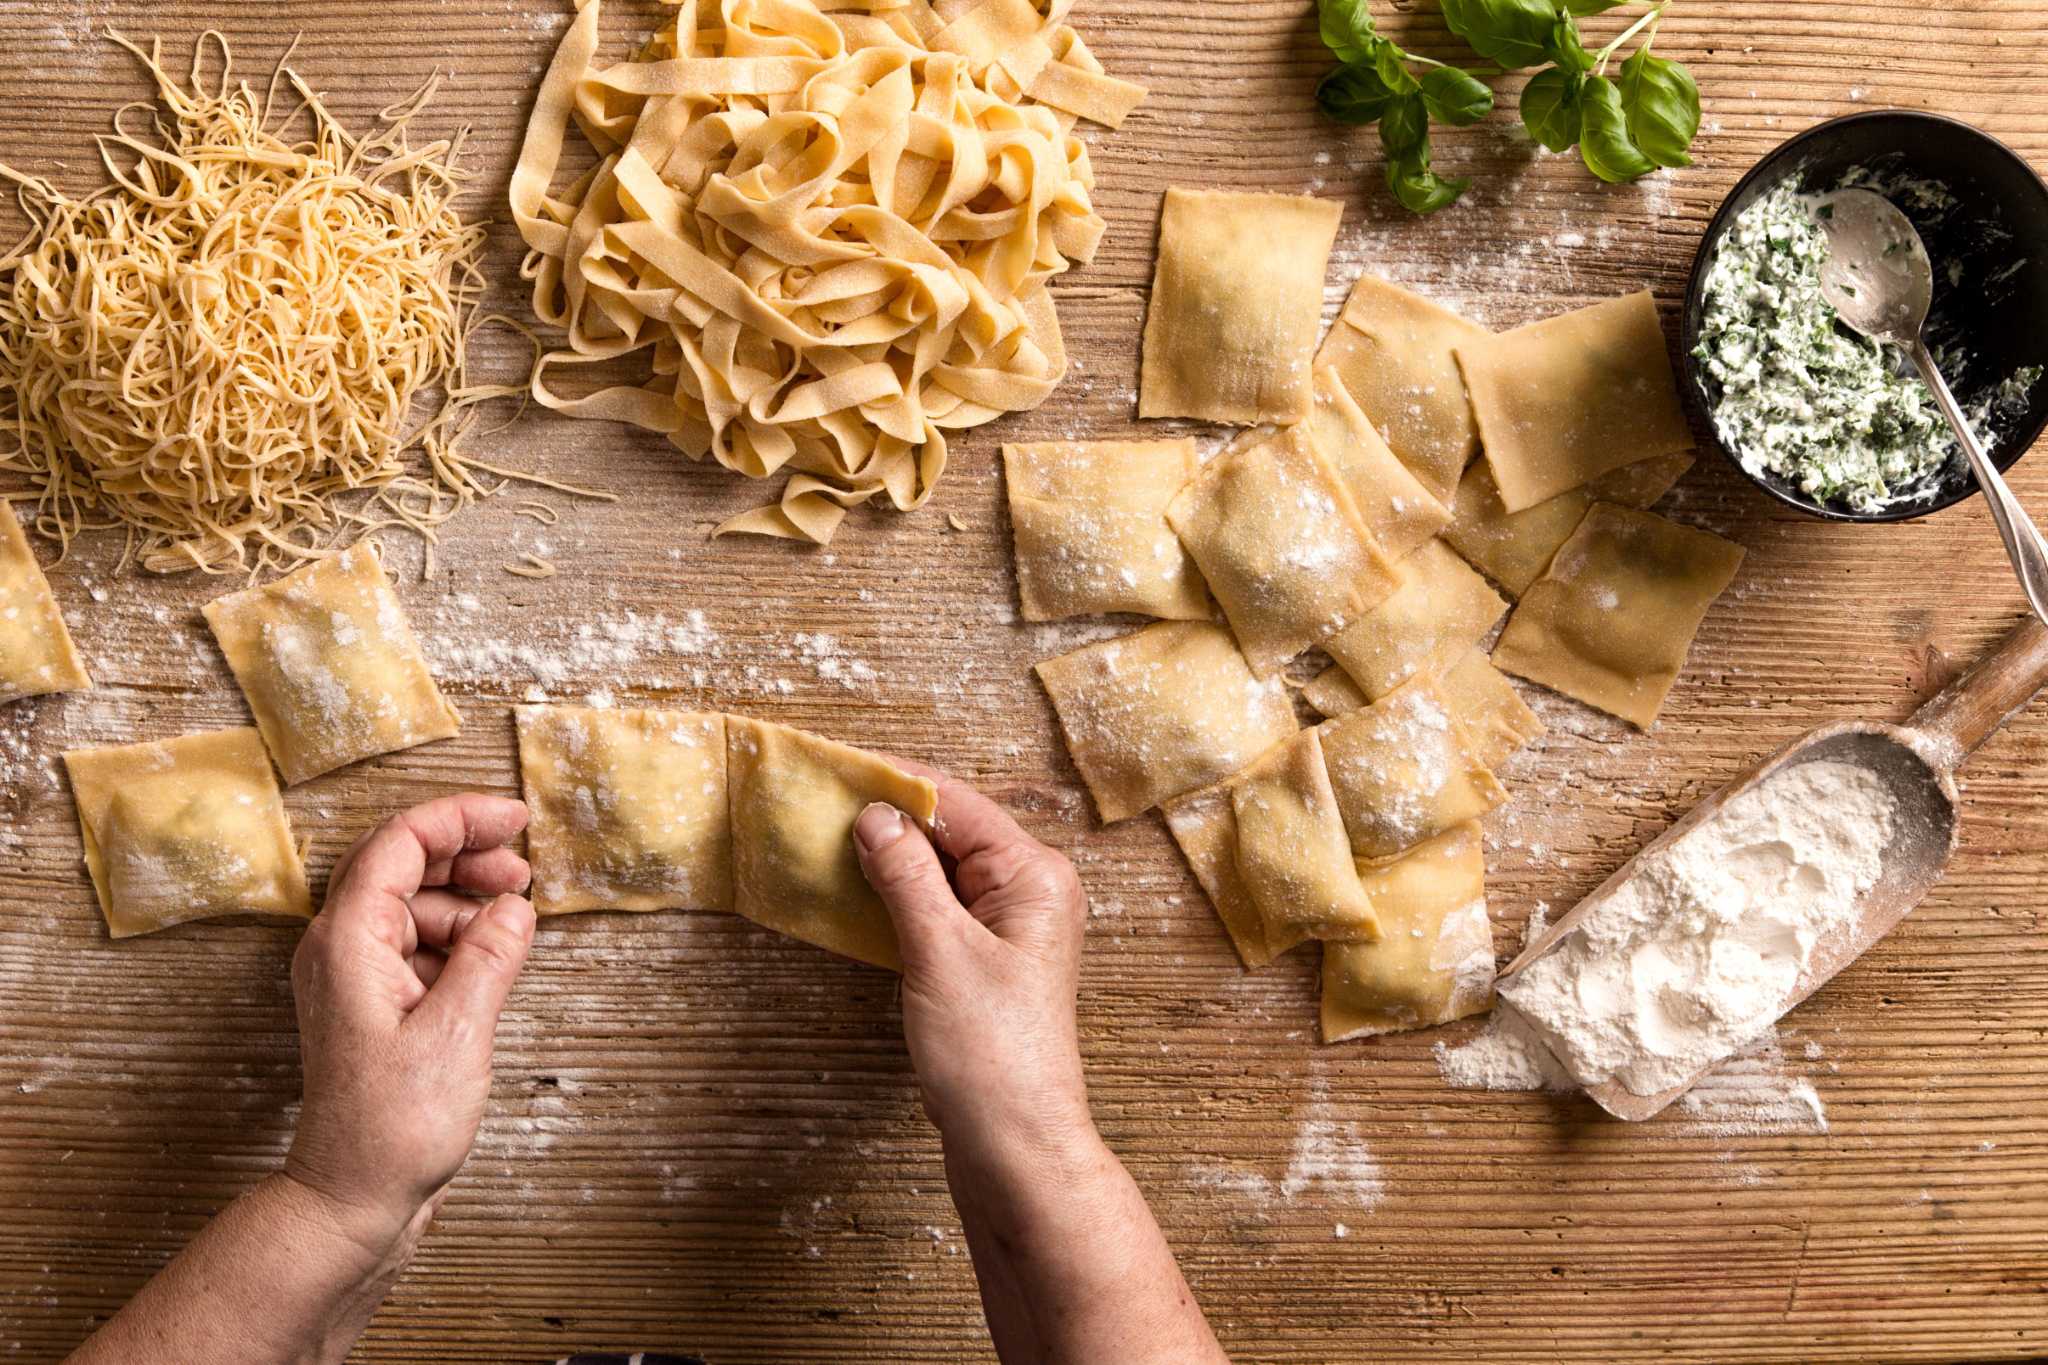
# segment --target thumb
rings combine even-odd
[[[502,894],[464,927],[449,951],[444,968],[413,1017],[426,1016],[437,1026],[465,1026],[479,1030],[488,1042],[510,991],[525,963],[535,930],[535,910],[523,897]]]
[[[914,822],[893,806],[873,802],[862,813],[854,825],[854,843],[865,876],[887,908],[896,928],[907,968],[930,959],[942,935],[958,927],[959,920],[967,918],[928,839]]]

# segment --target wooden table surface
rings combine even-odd
[[[1466,203],[1426,221],[1401,215],[1379,189],[1377,139],[1321,120],[1310,93],[1325,64],[1307,0],[1096,0],[1078,20],[1109,67],[1154,91],[1121,133],[1091,132],[1110,232],[1099,260],[1057,287],[1076,371],[1046,408],[973,433],[922,514],[855,513],[828,551],[704,535],[770,489],[685,463],[650,437],[537,412],[479,447],[486,457],[629,494],[540,528],[501,498],[453,522],[432,582],[412,541],[390,542],[408,605],[467,724],[460,739],[353,768],[287,794],[319,875],[357,831],[397,805],[464,788],[516,791],[508,703],[533,695],[731,708],[931,760],[977,780],[1077,861],[1093,900],[1081,1026],[1099,1122],[1152,1201],[1221,1337],[1242,1361],[2023,1359],[2048,1351],[2048,708],[2021,717],[1969,767],[1962,846],[1947,883],[1890,939],[1788,1020],[1774,1051],[1709,1106],[1629,1128],[1576,1099],[1449,1089],[1430,1048],[1473,1027],[1319,1047],[1312,955],[1245,975],[1156,817],[1098,828],[1028,667],[1105,629],[1018,623],[996,451],[1004,438],[1129,435],[1158,198],[1168,183],[1319,193],[1347,205],[1327,294],[1332,312],[1360,269],[1387,273],[1502,327],[1648,284],[1670,315],[1703,221],[1738,174],[1779,139],[1825,116],[1890,104],[1971,118],[2048,167],[2048,4],[1684,0],[1669,13],[1658,47],[1690,64],[1706,98],[1695,168],[1617,189],[1511,138],[1512,111],[1437,139],[1439,165],[1476,176]],[[495,1093],[476,1153],[417,1261],[359,1348],[361,1361],[545,1361],[581,1348],[675,1347],[726,1362],[988,1359],[969,1263],[901,1044],[894,979],[727,919],[591,916],[546,925],[502,1029]],[[112,944],[86,881],[58,752],[247,722],[196,608],[226,583],[119,575],[102,536],[52,574],[99,688],[0,709],[0,1358],[48,1361],[72,1346],[286,1149],[299,1091],[285,929],[214,923]],[[1653,736],[1546,697],[1550,735],[1503,774],[1515,802],[1491,823],[1492,908],[1504,957],[1535,906],[1565,907],[1694,801],[1767,749],[1833,717],[1901,718],[2016,619],[2020,601],[1979,504],[1892,529],[1822,526],[1774,508],[1710,457],[1680,487],[1674,514],[1750,547]],[[192,35],[218,25],[259,80],[297,29],[301,68],[353,124],[444,67],[435,126],[473,123],[478,210],[504,219],[503,190],[537,77],[567,19],[566,0],[338,0],[292,3],[0,0],[0,157],[78,188],[99,183],[90,143],[116,106],[147,94],[135,63],[96,32],[162,33],[179,69]],[[1454,56],[1436,14],[1374,8],[1424,53]],[[491,255],[506,307],[521,309],[515,236],[500,223]],[[650,0],[620,0],[605,22],[620,45],[662,13]],[[527,549],[560,565],[546,584],[501,571]],[[2047,512],[2048,459],[2014,479]],[[1805,1081],[1825,1104],[1825,1132],[1796,1102]]]

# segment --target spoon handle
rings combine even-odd
[[[2048,545],[1976,438],[1922,339],[1916,339],[1911,348],[1912,360],[1943,411],[1971,465],[2029,603],[2037,617],[2048,623]]]

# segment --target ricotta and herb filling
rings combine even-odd
[[[1892,350],[1845,327],[1822,294],[1820,273],[1829,248],[1817,211],[1819,197],[1788,181],[1759,198],[1738,215],[1718,247],[1705,280],[1701,339],[1694,352],[1719,390],[1711,409],[1721,440],[1751,474],[1774,474],[1818,501],[1838,501],[1859,512],[1874,512],[1932,496],[1962,454],[1930,391],[1918,377],[1900,373]],[[1964,404],[1981,437],[1987,427],[2022,412],[2041,368],[2028,366]],[[1952,376],[1957,357],[1937,350],[1937,362]],[[1919,193],[1944,193],[1923,185]]]

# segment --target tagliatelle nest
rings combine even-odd
[[[545,354],[533,382],[536,401],[576,416],[624,421],[664,434],[684,452],[759,479],[789,472],[779,503],[741,515],[718,528],[826,542],[850,507],[881,494],[904,511],[926,500],[946,465],[948,434],[1045,401],[1067,365],[1047,281],[1092,256],[1105,226],[1090,202],[1094,174],[1074,121],[1120,122],[1144,92],[1108,76],[1063,18],[1074,0],[672,0],[680,12],[631,61],[597,69],[599,0],[584,0],[545,77],[510,191],[540,319],[567,330],[567,347]],[[549,386],[563,369],[631,355],[650,361],[649,381],[570,397]],[[551,191],[572,116],[602,160],[560,195]]]
[[[0,259],[0,469],[26,475],[37,489],[36,526],[66,544],[81,528],[121,528],[130,554],[151,570],[261,571],[325,553],[341,533],[401,522],[427,534],[467,499],[488,491],[456,449],[482,402],[525,389],[468,386],[465,352],[475,326],[483,229],[457,216],[459,136],[412,147],[406,129],[433,94],[433,84],[384,113],[376,136],[351,137],[282,61],[264,96],[230,81],[227,41],[210,32],[195,51],[189,91],[165,73],[156,55],[109,33],[148,67],[162,105],[149,138],[123,132],[121,112],[99,148],[113,183],[82,201],[3,165],[33,223],[26,238]],[[205,91],[199,68],[210,39],[222,58],[217,89]],[[286,118],[271,117],[282,76],[302,101]],[[305,113],[311,136],[290,142],[280,132]],[[415,423],[413,404],[435,394],[440,406]],[[408,470],[406,452],[423,451],[425,473]]]

